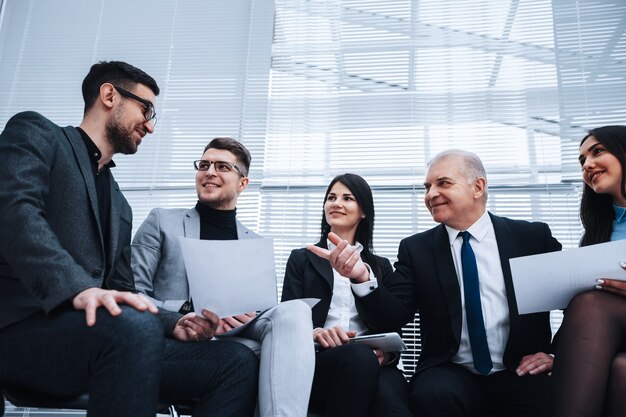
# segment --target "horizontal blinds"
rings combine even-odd
[[[18,110],[38,110],[60,124],[77,124],[83,112],[79,84],[93,61],[121,58],[144,69],[157,79],[163,90],[157,101],[158,123],[156,133],[145,140],[136,156],[116,158],[115,174],[134,210],[135,229],[153,207],[192,207],[196,199],[191,164],[211,137],[225,135],[240,138],[253,154],[250,186],[240,197],[237,216],[250,227],[274,239],[278,281],[280,285],[290,250],[318,241],[323,194],[330,179],[341,172],[355,172],[365,177],[374,190],[376,209],[375,252],[394,260],[400,239],[434,225],[422,202],[425,164],[437,152],[454,146],[479,153],[487,168],[490,187],[488,208],[496,214],[550,223],[553,233],[567,248],[576,246],[581,232],[577,211],[580,194],[580,169],[577,162],[578,144],[588,127],[626,122],[621,92],[625,90],[626,6],[607,0],[480,0],[287,0],[175,1],[165,2],[106,0],[86,2],[79,0],[4,0],[0,25],[0,127]],[[409,371],[416,357],[408,355]]]
[[[363,175],[373,187],[376,205],[375,247],[378,254],[395,259],[398,242],[410,234],[426,230],[434,225],[422,202],[426,161],[446,148],[463,148],[477,153],[485,162],[490,186],[488,210],[500,215],[549,223],[554,235],[567,248],[575,247],[582,232],[577,212],[580,195],[580,169],[577,162],[578,144],[587,129],[600,124],[625,123],[624,107],[619,104],[624,86],[624,8],[609,1],[547,0],[517,0],[497,2],[457,0],[384,1],[365,0],[317,1],[277,0],[267,135],[260,226],[264,234],[273,234],[279,243],[277,265],[282,271],[289,250],[318,240],[323,191],[334,175],[348,171]],[[409,372],[415,364],[416,356],[411,351],[404,359]],[[416,335],[415,347],[421,343],[413,325],[403,330]],[[560,314],[553,314],[553,328],[559,327]]]
[[[254,155],[252,173],[260,172],[263,156],[272,35],[273,3],[253,0],[214,1],[192,0],[167,2],[107,0],[85,2],[78,0],[6,0],[0,35],[1,60],[0,73],[0,127],[14,114],[23,110],[37,110],[61,125],[76,124],[81,120],[83,107],[79,85],[92,63],[102,60],[124,60],[146,71],[156,79],[161,89],[157,102],[158,123],[154,134],[146,137],[137,154],[130,156],[116,155],[115,177],[126,190],[158,190],[166,194],[172,189],[172,202],[176,201],[176,188],[193,186],[193,161],[201,156],[204,146],[215,136],[231,136],[242,141]]]

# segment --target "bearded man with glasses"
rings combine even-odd
[[[193,416],[244,416],[253,414],[256,391],[257,359],[250,350],[235,342],[214,342],[210,340],[220,320],[210,311],[193,319],[193,325],[202,330],[191,336],[179,313],[158,308],[143,295],[137,294],[130,263],[132,212],[112,174],[114,153],[134,154],[146,135],[153,132],[156,120],[155,103],[159,88],[155,80],[143,71],[124,62],[112,61],[94,64],[83,81],[84,115],[79,127],[61,127],[36,112],[19,113],[10,119],[0,137],[0,391],[14,393],[22,391],[45,398],[70,398],[89,393],[88,416],[93,417],[152,417],[156,414],[158,397],[170,401],[190,400],[194,405]]]
[[[132,263],[137,288],[159,307],[193,317],[193,304],[189,294],[187,279],[179,237],[218,240],[251,239],[261,237],[236,220],[236,209],[238,197],[247,188],[251,155],[243,144],[231,138],[215,138],[205,148],[201,159],[193,162],[197,171],[195,177],[198,201],[195,207],[190,209],[171,209],[157,208],[152,210],[135,235],[132,248]],[[260,357],[259,386],[259,409],[261,417],[306,417],[315,361],[312,333],[311,308],[301,300],[291,300],[271,308],[247,326],[238,340],[254,349]],[[222,319],[216,331],[217,336],[249,322],[256,316],[252,313]]]

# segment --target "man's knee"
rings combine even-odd
[[[153,314],[149,312],[141,312],[129,306],[121,306],[122,310],[121,314],[117,316],[111,316],[109,312],[103,309],[99,309],[97,313],[96,324],[92,329],[94,337],[101,343],[105,345],[109,344],[116,350],[141,351],[143,356],[147,355],[151,353],[156,356],[161,356],[164,334],[163,327],[159,319]]]
[[[288,300],[290,301],[282,302],[267,312],[267,318],[275,324],[279,324],[283,326],[312,326],[311,309],[308,304],[301,300]]]
[[[227,369],[235,369],[242,379],[249,378],[256,378],[258,374],[259,361],[257,356],[252,349],[241,343],[224,340],[207,342],[214,344],[213,347],[218,347],[220,351],[217,355],[220,359]]]
[[[448,377],[442,378],[431,375],[427,371],[417,376],[410,386],[408,403],[411,411],[415,416],[452,416],[471,415],[472,410],[476,408],[478,403],[476,396],[468,385],[468,381],[459,380]]]

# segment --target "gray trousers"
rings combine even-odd
[[[301,300],[290,300],[279,304],[267,311],[236,337],[220,337],[219,340],[234,340],[246,345],[255,351],[259,356],[260,361],[259,378],[259,413],[261,417],[306,417],[315,366],[315,356],[312,333],[311,307]]]

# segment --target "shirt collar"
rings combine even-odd
[[[79,132],[87,149],[89,157],[93,163],[98,164],[98,162],[102,156],[101,152],[97,146],[85,131],[82,128],[78,127],[76,128]],[[108,168],[111,168],[116,166],[112,159],[108,164],[104,165]]]
[[[615,221],[618,223],[626,222],[626,207],[616,206],[618,205],[613,204],[613,208],[615,216]]]
[[[471,235],[475,239],[480,242],[488,233],[491,222],[491,220],[487,209],[483,214],[476,222],[466,229]],[[444,225],[448,233],[450,246],[452,246],[454,242],[457,238],[460,232],[464,230],[458,230],[451,227]]]

